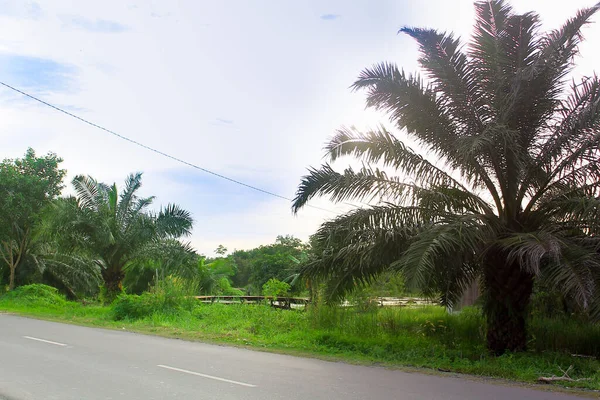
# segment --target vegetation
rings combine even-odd
[[[331,164],[345,157],[360,161],[364,167],[337,172],[330,163],[309,171],[300,184],[292,209],[297,212],[316,196],[328,196],[335,202],[355,200],[368,204],[324,223],[307,243],[292,236],[278,236],[273,243],[246,250],[232,250],[220,244],[213,257],[205,257],[181,239],[192,232],[192,214],[174,204],[153,210],[154,197],[140,197],[142,173],[129,175],[122,190],[79,174],[72,181],[76,196],[60,197],[66,172],[58,167],[63,160],[53,153],[38,158],[31,148],[22,159],[3,160],[0,170],[0,310],[39,317],[171,336],[215,341],[355,361],[427,368],[531,381],[571,367],[576,386],[600,390],[600,170],[596,164],[600,149],[600,81],[595,75],[566,87],[582,33],[600,5],[579,11],[558,30],[543,34],[536,13],[516,14],[504,0],[477,2],[474,38],[464,47],[452,34],[417,28],[400,29],[418,42],[424,77],[406,74],[391,62],[364,69],[352,88],[367,91],[367,105],[386,112],[394,124],[420,146],[416,152],[384,127],[367,132],[341,128],[326,147]],[[442,305],[453,306],[476,279],[482,284],[481,306],[467,307],[456,315],[439,306],[395,308],[379,307],[373,297],[413,294],[440,298]],[[202,304],[195,295],[235,296],[244,294],[274,297],[303,296],[312,300],[305,310],[276,310],[265,304]]]
[[[30,148],[22,159],[11,160],[7,159],[0,163],[0,256],[9,270],[9,289],[14,289],[17,268],[21,265],[31,250],[35,226],[39,223],[43,209],[55,198],[59,195],[63,187],[62,180],[66,172],[58,167],[63,160],[51,153],[44,157],[36,157],[34,150]]]
[[[288,295],[291,287],[288,283],[280,281],[274,278],[272,278],[264,284],[262,288],[262,293],[266,296],[277,298],[278,296],[282,297]]]
[[[0,309],[67,322],[157,334],[170,337],[219,342],[268,350],[365,363],[376,363],[391,366],[425,367],[434,369],[534,382],[541,376],[561,375],[560,369],[573,365],[572,378],[591,378],[568,385],[600,390],[600,363],[596,358],[575,357],[570,354],[600,356],[600,327],[575,318],[552,319],[541,317],[530,319],[529,331],[530,352],[507,353],[500,357],[493,357],[485,348],[485,326],[481,312],[477,308],[465,309],[461,314],[449,314],[441,307],[399,308],[377,308],[365,313],[356,309],[322,306],[302,311],[272,309],[265,305],[234,305],[189,303],[185,287],[175,281],[141,296],[122,296],[110,307],[65,301],[63,296],[61,306],[48,305],[47,295],[53,300],[56,294],[50,289],[51,294],[41,293],[34,299],[20,295],[30,291],[23,287],[0,298]]]
[[[251,250],[239,250],[227,255],[227,248],[221,245],[216,251],[217,257],[207,258],[197,253],[189,243],[181,242],[179,238],[191,232],[193,222],[190,214],[176,205],[168,205],[157,212],[150,210],[155,197],[138,197],[142,173],[133,174],[128,177],[121,193],[115,184],[109,186],[90,177],[76,176],[72,182],[77,196],[58,197],[64,187],[62,180],[67,172],[58,168],[62,159],[51,153],[44,157],[36,157],[35,152],[30,148],[22,159],[6,160],[0,164],[0,253],[0,282],[8,280],[8,290],[13,290],[16,286],[37,283],[50,284],[72,299],[99,296],[107,305],[122,293],[141,295],[171,279],[183,279],[191,294],[220,294],[224,295],[261,294],[262,286],[270,279],[289,280],[294,284],[300,282],[297,272],[302,260],[307,258],[308,246],[292,236],[279,236],[274,244]],[[304,288],[295,286],[296,294]]]
[[[423,148],[417,153],[383,127],[369,132],[341,128],[327,146],[327,155],[332,162],[344,156],[355,157],[365,165],[359,170],[348,168],[339,173],[327,163],[302,179],[293,208],[296,212],[315,196],[328,196],[335,202],[380,200],[376,204],[354,210],[322,225],[316,235],[320,258],[304,270],[307,275],[329,281],[332,296],[340,296],[362,283],[369,282],[384,271],[401,271],[408,284],[419,287],[430,295],[439,295],[444,303],[453,305],[474,279],[482,280],[488,349],[499,355],[507,351],[521,351],[527,347],[526,312],[536,280],[557,289],[596,318],[600,317],[600,260],[599,247],[600,171],[596,162],[600,149],[600,80],[594,75],[566,87],[582,37],[581,31],[600,6],[583,9],[557,30],[542,34],[537,13],[516,14],[504,0],[475,2],[476,18],[473,37],[466,48],[451,34],[428,29],[406,27],[400,30],[416,40],[422,53],[419,60],[424,76],[406,74],[392,63],[381,63],[363,71],[352,88],[367,91],[367,106],[386,112],[393,123]],[[437,162],[429,161],[425,155],[436,156]]]
[[[236,272],[232,277],[232,283],[238,287],[246,287],[250,294],[261,295],[261,289],[266,282],[273,278],[290,283],[292,291],[297,294],[307,289],[299,285],[300,281],[294,278],[303,262],[307,260],[310,250],[310,246],[299,239],[292,236],[277,236],[275,243],[250,250],[239,250],[232,253],[230,257],[235,266]]]
[[[156,214],[147,210],[152,203],[155,197],[138,198],[137,192],[141,186],[142,173],[129,175],[126,181],[124,191],[119,195],[116,183],[111,186],[98,182],[90,177],[78,176],[74,178],[72,183],[77,194],[77,198],[68,198],[55,203],[55,209],[50,227],[51,231],[60,238],[63,247],[80,250],[88,254],[92,254],[96,262],[102,267],[101,271],[104,283],[104,295],[109,302],[122,292],[122,284],[128,264],[141,257],[149,247],[159,242],[180,237],[191,233],[192,221],[190,213],[170,203]]]

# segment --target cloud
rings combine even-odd
[[[114,21],[99,19],[92,20],[84,17],[78,16],[68,16],[62,18],[64,22],[68,25],[84,30],[92,32],[101,33],[119,33],[128,30],[128,27],[124,25]]]
[[[151,12],[150,15],[151,17],[156,18],[167,18],[171,16],[173,14],[169,13],[163,13]]]
[[[272,199],[269,195],[204,172],[185,167],[176,167],[178,168],[153,172],[153,178],[160,182],[159,186],[163,190],[168,187],[169,196],[179,195],[180,198],[186,198],[185,202],[187,207],[196,215],[202,216],[225,213],[246,211]],[[275,186],[259,179],[255,179],[249,183],[268,191],[277,191]],[[241,181],[246,179],[237,174],[223,171],[215,171]],[[204,167],[211,168],[211,166],[205,165]]]
[[[23,18],[27,18],[38,19],[43,13],[42,9],[38,3],[33,1],[29,2],[20,1],[4,0],[0,0],[0,15]]]
[[[67,64],[62,64],[50,59],[8,54],[0,54],[0,73],[9,82],[21,88],[37,91],[63,91],[68,90],[74,76],[77,72],[76,68]]]
[[[337,14],[324,14],[320,16],[320,19],[329,21],[337,19],[341,17],[341,15]]]
[[[224,118],[216,118],[216,122],[217,121],[224,124],[233,124],[234,122],[233,120]]]

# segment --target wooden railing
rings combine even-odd
[[[274,308],[292,309],[292,305],[301,305],[305,306],[311,302],[308,298],[289,297],[257,296],[237,296],[215,295],[213,296],[195,296],[195,298],[204,303],[212,303],[216,302],[226,304],[234,304],[247,303],[254,304],[266,301]]]

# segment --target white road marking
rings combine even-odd
[[[59,346],[67,346],[67,344],[60,343],[43,339],[27,336],[23,336],[24,338],[36,341],[42,342]]]
[[[227,379],[213,376],[195,372],[183,369],[173,367],[165,365],[156,365],[159,367],[180,372],[198,376],[206,378],[220,381],[239,385],[249,387],[256,387],[256,385],[241,382]]]

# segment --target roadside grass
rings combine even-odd
[[[121,300],[121,310],[118,299],[112,307],[66,301],[56,293],[41,292],[36,295],[26,289],[0,297],[0,311],[9,312],[59,321],[92,326],[135,331],[185,339],[206,341],[358,363],[374,363],[387,366],[414,367],[500,378],[532,383],[540,376],[562,376],[561,368],[565,370],[572,365],[571,378],[589,378],[585,381],[556,383],[563,386],[600,390],[600,326],[573,319],[552,320],[539,317],[530,320],[529,327],[531,334],[530,351],[494,357],[487,353],[484,344],[483,318],[477,309],[467,309],[459,314],[448,315],[443,308],[430,306],[417,308],[381,308],[363,312],[355,310],[320,306],[305,311],[273,309],[265,305],[184,304],[180,307],[176,301],[154,303],[147,297]],[[137,317],[128,317],[129,310],[134,310]],[[167,304],[169,308],[161,309],[161,305]]]

